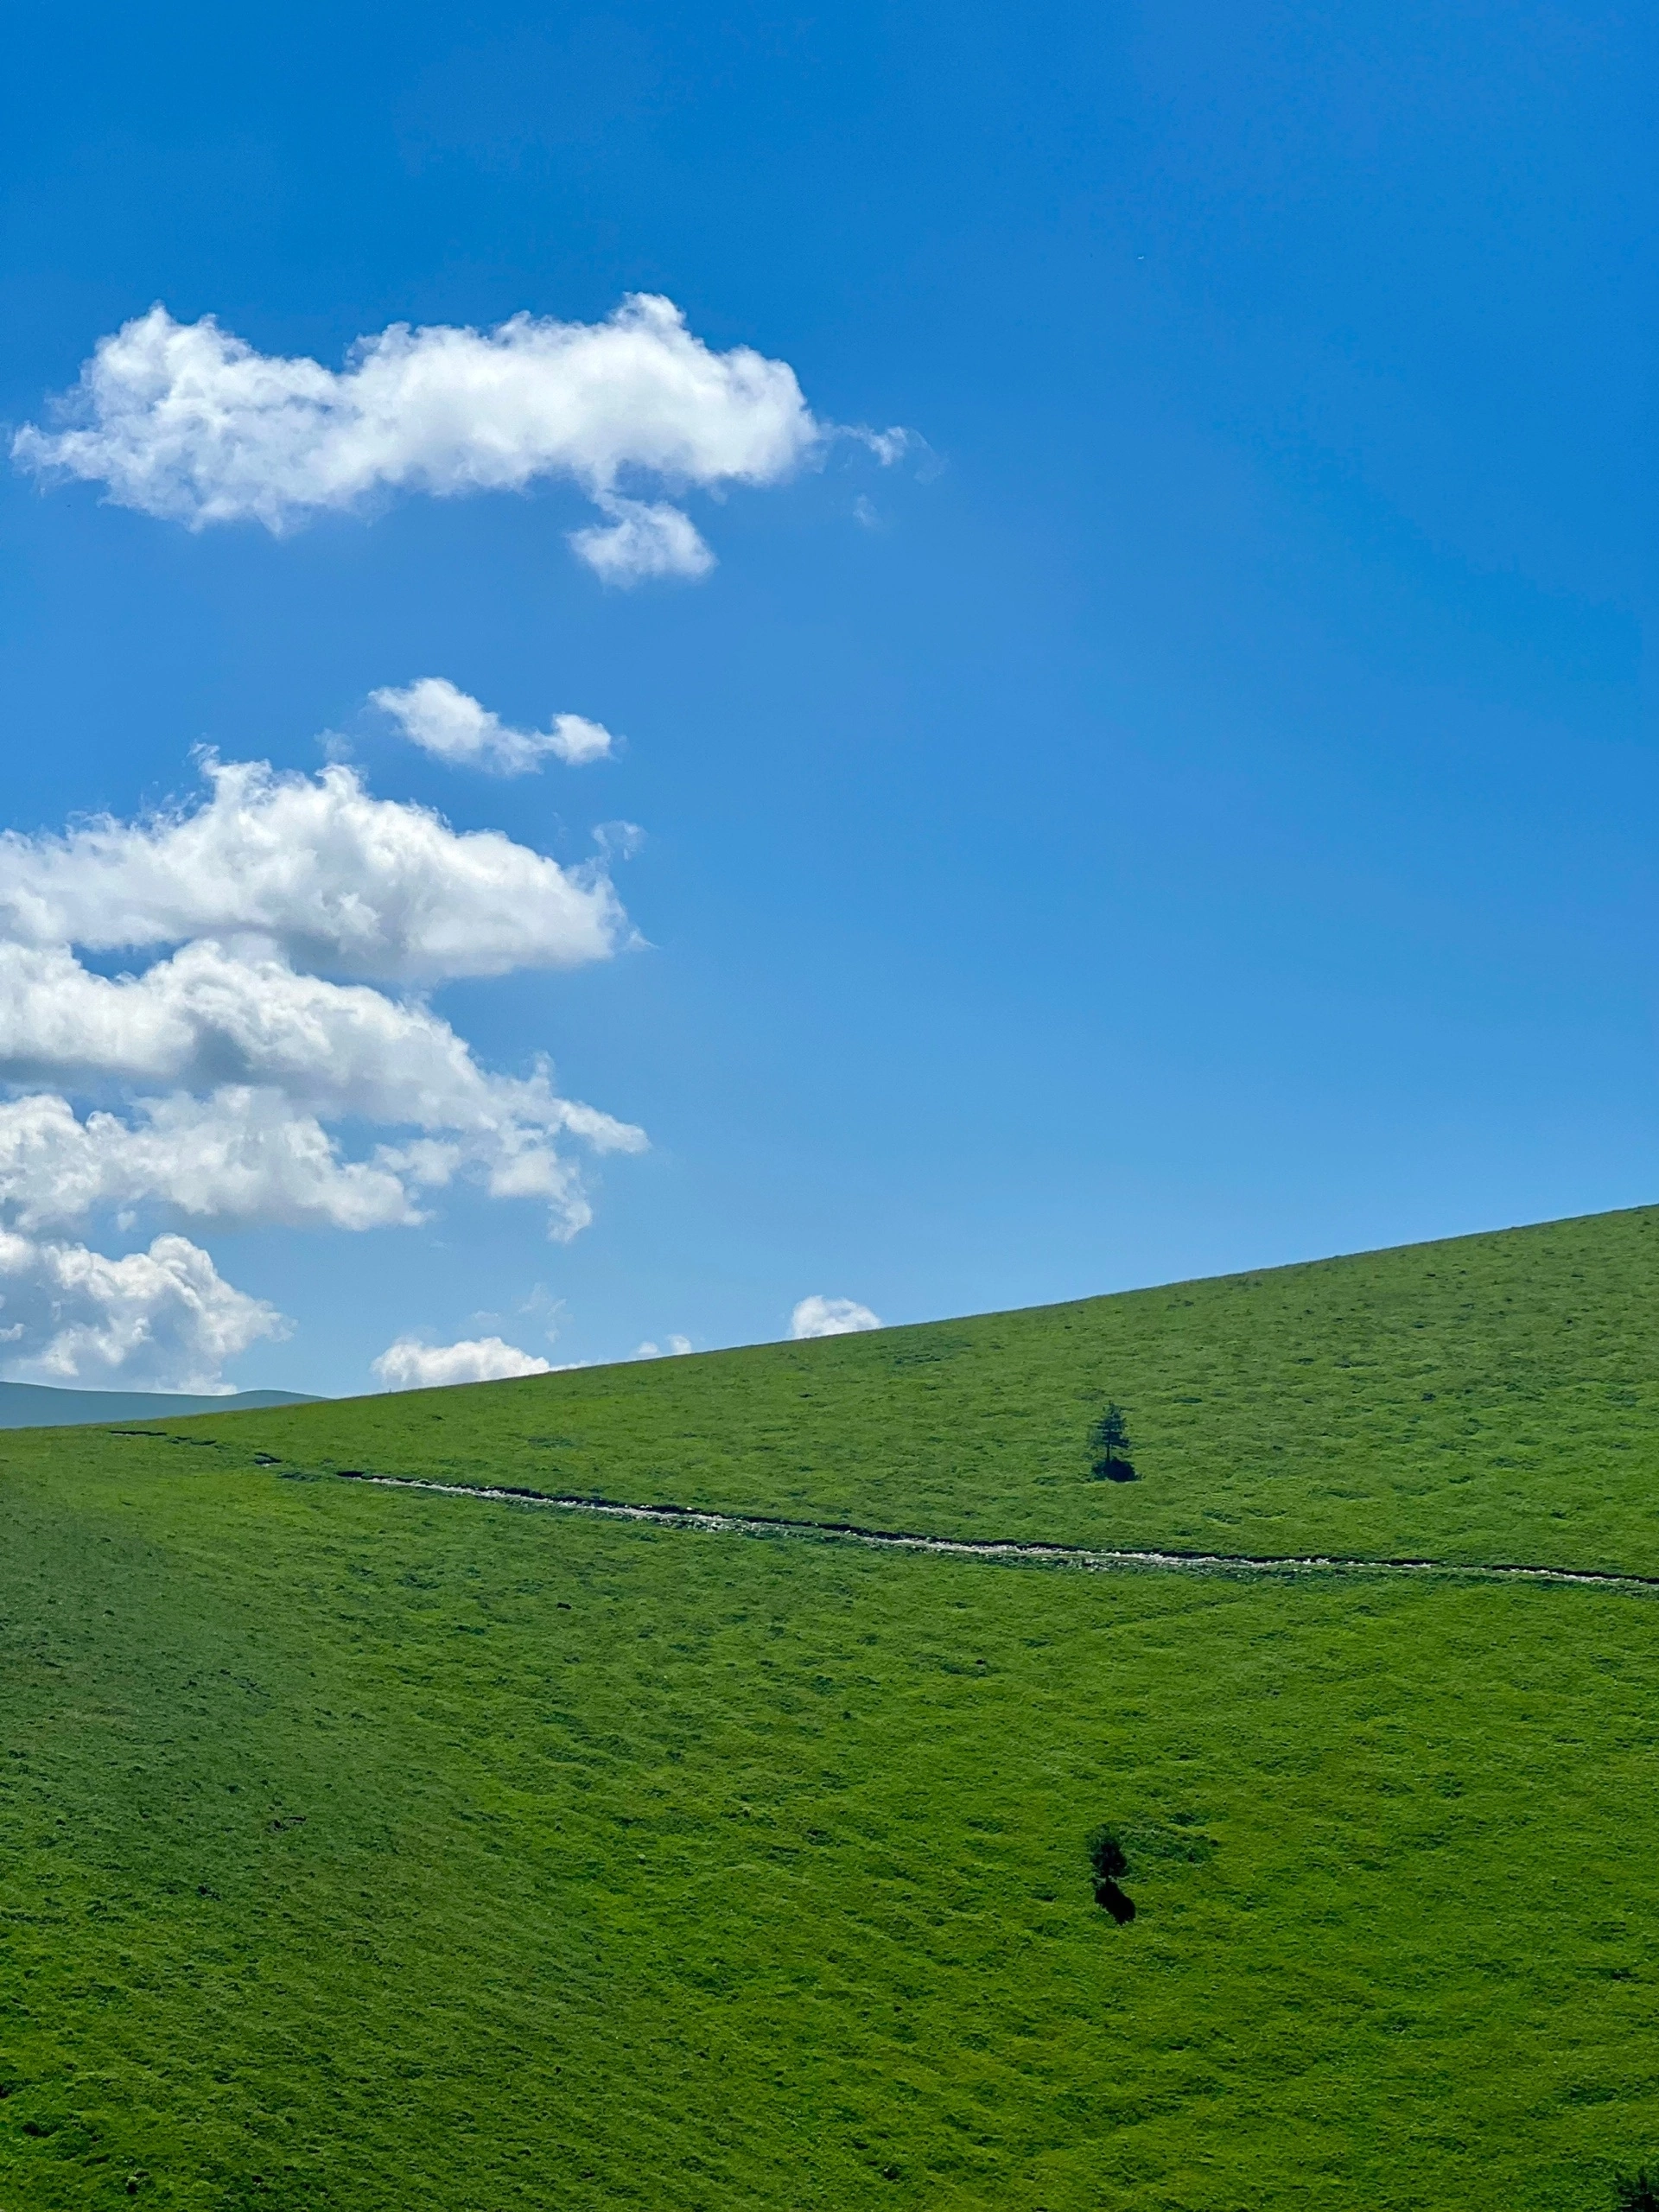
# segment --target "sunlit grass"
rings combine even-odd
[[[0,1796],[0,2204],[10,2207],[391,2208],[1103,2208],[1612,2207],[1615,2177],[1659,2148],[1659,1872],[1647,1847],[1659,1808],[1659,1597],[1370,1576],[1274,1580],[1061,1570],[663,1529],[328,1481],[318,1469],[352,1465],[874,1522],[1097,1540],[1230,1532],[1230,1546],[1655,1562],[1646,1214],[1093,1306],[455,1393],[185,1424],[168,1440],[58,1432],[0,1440],[5,1708]],[[1109,1392],[1128,1408],[1141,1482],[1090,1484],[1086,1430]],[[1090,1844],[1103,1825],[1122,1842],[1136,1918],[1121,1928],[1096,1903]]]

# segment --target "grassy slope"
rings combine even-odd
[[[321,1469],[343,1466],[942,1532],[1285,1554],[1328,1551],[1376,1557],[1417,1552],[1461,1560],[1522,1560],[1659,1573],[1659,1208],[1077,1303],[817,1343],[570,1373],[505,1386],[297,1408],[185,1427]],[[1133,1486],[1082,1482],[1088,1426],[1109,1394],[1129,1408],[1142,1481]]]
[[[1611,2202],[1610,2172],[1659,2146],[1659,1872],[1645,1846],[1659,1811],[1659,1600],[1584,1590],[1067,1573],[644,1529],[291,1477],[328,1460],[522,1480],[534,1435],[584,1433],[593,1489],[995,1530],[1098,1535],[1122,1513],[1194,1518],[1206,1541],[1332,1543],[1425,1551],[1459,1542],[1650,1566],[1641,1294],[1648,1215],[938,1330],[988,1351],[894,1365],[927,1331],[413,1399],[183,1425],[214,1446],[79,1433],[0,1439],[0,1643],[7,1681],[0,1796],[0,2207],[22,2212],[144,2202],[191,2212],[798,2208],[887,2206],[1276,2212],[1279,2207],[1592,2207]],[[1137,1414],[1146,1481],[1106,1492],[1077,1479],[1077,1426],[1104,1388]],[[1140,1918],[1119,1931],[1091,1904],[1084,1840],[1102,1819],[1125,1834]],[[1233,1456],[1224,1443],[1249,1407],[1274,1425]],[[1411,1282],[1462,1284],[1413,1312]],[[1533,1456],[1546,1425],[1574,1451]],[[1205,1518],[1206,1481],[1234,1522]]]

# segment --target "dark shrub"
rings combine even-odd
[[[1644,2168],[1633,2177],[1621,2177],[1616,2183],[1618,2212],[1659,2212],[1659,2185],[1650,2181]]]
[[[1135,1917],[1135,1905],[1119,1885],[1116,1878],[1128,1872],[1127,1857],[1118,1840],[1105,1828],[1096,1831],[1089,1841],[1088,1856],[1095,1875],[1096,1902],[1122,1926]]]

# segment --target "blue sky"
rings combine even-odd
[[[455,1175],[399,1226],[320,1227],[147,1192],[34,1220],[14,1179],[9,1373],[53,1381],[200,1382],[207,1355],[176,1318],[150,1333],[136,1274],[68,1342],[55,1324],[69,1247],[117,1261],[183,1236],[289,1333],[225,1336],[227,1381],[349,1392],[391,1344],[501,1341],[554,1363],[777,1337],[813,1295],[904,1322],[1649,1200],[1654,1197],[1652,677],[1652,30],[1631,13],[1592,5],[763,10],[405,5],[39,12],[15,27],[5,90],[0,416],[43,425],[99,341],[152,307],[340,372],[353,341],[400,322],[492,329],[515,314],[600,327],[632,292],[672,299],[700,346],[787,363],[817,424],[907,428],[900,458],[832,435],[766,482],[669,487],[715,557],[708,575],[606,582],[567,543],[595,508],[568,472],[465,498],[384,490],[275,535],[247,518],[197,528],[16,466],[0,481],[0,630],[14,871],[80,817],[200,806],[195,747],[308,779],[343,759],[372,794],[581,868],[607,823],[614,886],[640,942],[564,969],[365,977],[393,1004],[429,1004],[493,1081],[552,1057],[558,1091],[647,1133],[649,1150],[575,1151],[592,1224],[552,1242],[547,1205]],[[368,696],[440,677],[520,730],[573,712],[617,734],[614,757],[504,779],[421,752]],[[139,1125],[162,1079],[68,1076],[17,1063],[11,1094]],[[138,950],[73,938],[86,976],[138,973],[199,932],[162,921]],[[338,1168],[408,1136],[319,1109]]]

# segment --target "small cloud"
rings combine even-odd
[[[425,1389],[548,1373],[551,1363],[493,1336],[442,1345],[429,1345],[410,1336],[398,1338],[372,1363],[372,1370],[385,1389],[392,1390]]]
[[[862,493],[854,499],[852,508],[853,518],[864,528],[874,531],[882,527],[882,519],[874,504]]]
[[[569,766],[582,766],[612,754],[616,741],[604,726],[586,717],[567,713],[555,716],[546,741],[547,748]]]
[[[604,525],[593,525],[570,534],[569,541],[575,551],[604,582],[626,588],[649,578],[670,576],[700,579],[714,568],[715,556],[684,512],[667,503],[646,503],[602,494],[595,501],[610,518]]]
[[[878,1315],[863,1304],[848,1299],[829,1299],[815,1294],[801,1300],[792,1310],[790,1336],[798,1341],[877,1330],[885,1325]]]
[[[446,678],[428,676],[402,688],[381,687],[370,695],[372,703],[397,721],[406,738],[428,753],[451,765],[473,766],[505,777],[533,772],[550,755],[574,767],[611,756],[616,741],[604,725],[573,714],[556,715],[547,732],[514,729]]]
[[[630,1360],[652,1360],[665,1357],[682,1357],[690,1354],[694,1349],[691,1340],[683,1335],[673,1334],[668,1337],[665,1348],[651,1340],[642,1341],[628,1357]]]
[[[883,468],[893,468],[902,462],[909,464],[909,472],[918,483],[931,483],[944,472],[946,462],[921,433],[897,425],[879,431],[863,424],[838,425],[828,435],[834,439],[863,448]]]
[[[837,427],[837,435],[865,448],[883,468],[893,466],[912,452],[929,453],[928,442],[918,434],[899,425],[877,431],[866,425],[844,425]]]
[[[641,826],[621,818],[598,823],[592,831],[594,841],[603,860],[627,861],[635,856],[646,842],[646,833]]]
[[[550,1344],[556,1341],[567,1308],[567,1300],[555,1296],[545,1284],[538,1282],[518,1309],[520,1313],[544,1325],[544,1338]]]

